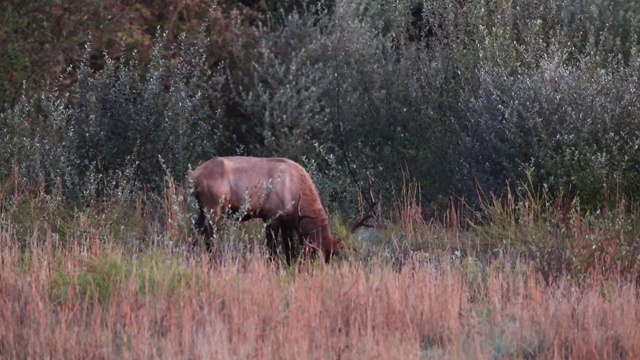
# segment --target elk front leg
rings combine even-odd
[[[195,228],[204,236],[204,243],[207,251],[211,253],[213,250],[213,225],[208,217],[207,217],[205,208],[201,205],[198,198],[199,212],[198,216],[194,224]],[[194,243],[194,245],[197,245],[197,239]]]
[[[279,225],[272,223],[266,227],[266,234],[267,246],[269,250],[272,260],[277,260],[277,241],[279,230]]]

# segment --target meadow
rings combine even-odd
[[[381,0],[152,0],[134,1],[64,0],[0,1],[0,96],[0,359],[414,359],[640,359],[640,318],[638,284],[640,265],[640,2],[624,0],[385,1]],[[197,212],[185,176],[207,158],[234,155],[289,158],[307,169],[329,215],[334,236],[346,236],[362,205],[362,185],[370,178],[381,205],[376,228],[361,229],[346,240],[346,250],[327,266],[321,261],[300,262],[290,267],[266,254],[263,223],[228,220],[218,229],[210,254],[192,224]]]
[[[403,196],[389,204],[388,219],[381,219],[377,229],[361,230],[349,239],[349,250],[327,266],[321,261],[301,262],[291,267],[270,259],[264,246],[263,225],[257,222],[239,223],[230,220],[218,235],[213,253],[208,255],[190,224],[194,215],[187,190],[166,179],[163,195],[139,195],[133,204],[117,199],[79,209],[14,180],[3,185],[0,221],[0,356],[9,359],[46,358],[87,359],[135,358],[236,359],[350,359],[515,359],[577,358],[630,359],[640,356],[640,305],[635,267],[625,267],[625,259],[635,264],[637,250],[623,250],[624,239],[635,235],[637,212],[620,200],[611,213],[582,214],[548,203],[544,193],[516,199],[495,199],[485,204],[485,220],[472,222],[462,209],[453,207],[437,221],[423,221],[415,186],[407,186]],[[334,233],[344,233],[345,219],[333,214]],[[584,254],[597,246],[605,246],[608,250]],[[533,244],[546,244],[544,252],[533,249]]]

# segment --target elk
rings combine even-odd
[[[197,167],[190,175],[193,186],[193,193],[199,205],[199,215],[195,224],[205,236],[209,247],[213,231],[212,226],[217,225],[226,213],[239,213],[242,221],[260,217],[266,223],[266,242],[272,257],[277,257],[277,240],[279,232],[282,232],[284,252],[287,264],[291,265],[294,242],[293,235],[295,231],[308,253],[322,252],[326,263],[342,248],[342,239],[333,238],[330,229],[329,220],[312,179],[304,168],[295,162],[284,158],[228,157],[214,157]],[[376,205],[370,190],[372,202],[368,212],[351,228],[350,235],[362,226],[369,226],[366,221],[376,216],[374,209]]]

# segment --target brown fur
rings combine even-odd
[[[339,247],[340,242],[331,236],[328,217],[322,205],[316,188],[307,171],[298,164],[290,160],[281,158],[231,157],[215,157],[204,163],[194,170],[190,175],[194,188],[194,195],[200,204],[200,216],[196,224],[209,238],[213,233],[206,219],[205,211],[210,213],[212,222],[216,223],[227,210],[237,212],[245,205],[246,214],[243,219],[260,218],[267,222],[267,244],[273,256],[276,256],[276,241],[279,230],[283,231],[283,246],[287,262],[291,262],[293,246],[292,238],[294,230],[307,248],[321,250],[327,263]]]

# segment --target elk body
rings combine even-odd
[[[308,173],[298,164],[290,160],[281,158],[231,157],[216,157],[202,164],[191,173],[195,196],[200,206],[200,213],[195,225],[210,239],[212,233],[211,222],[215,225],[226,212],[241,212],[242,220],[260,218],[265,220],[267,245],[272,255],[276,255],[278,233],[282,230],[283,246],[287,262],[291,263],[294,232],[311,246],[322,251],[327,262],[338,249],[340,242],[331,235],[328,217],[321,203],[317,190]],[[207,220],[207,211],[210,215],[211,223]]]

